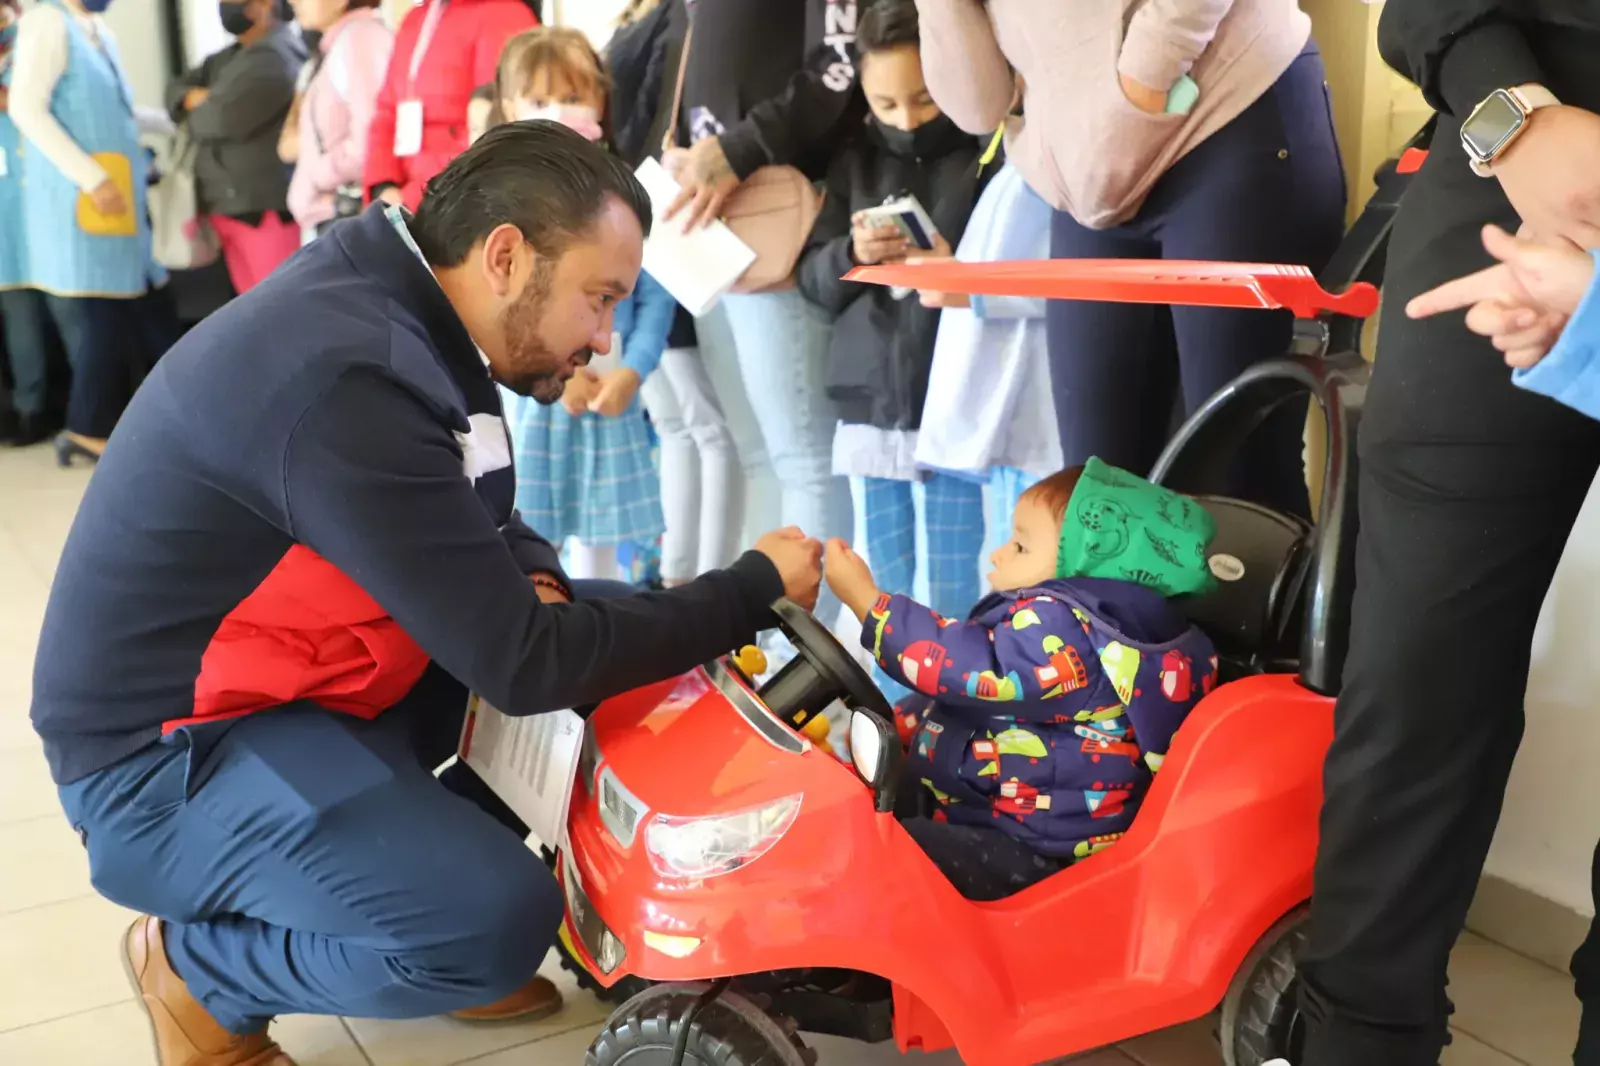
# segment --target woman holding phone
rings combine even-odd
[[[1051,258],[1201,259],[1324,265],[1341,238],[1347,196],[1321,58],[1296,0],[1074,0],[1043,6],[1020,0],[917,0],[923,27],[923,56],[928,85],[939,105],[965,130],[988,133],[1005,124],[1007,154],[1035,190],[1054,207]],[[1289,313],[1052,301],[1048,310],[1050,363],[1064,463],[1079,464],[1092,455],[1141,474],[1148,471],[1168,437],[1177,392],[1189,412],[1251,364],[1286,351],[1293,326]],[[1297,514],[1309,513],[1302,455],[1303,410],[1286,408],[1263,425],[1239,459],[1229,491]]]

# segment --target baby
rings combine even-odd
[[[911,752],[899,814],[907,829],[965,897],[981,900],[1003,898],[1112,843],[1127,829],[1182,719],[1216,683],[1217,661],[1209,639],[1190,623],[1171,598],[1208,591],[1215,584],[1206,562],[1215,521],[1196,501],[1093,459],[1040,481],[1022,496],[1015,511],[1013,537],[991,557],[993,592],[978,603],[965,623],[939,615],[908,598],[880,593],[867,564],[839,539],[829,543],[825,574],[830,588],[863,622],[862,640],[884,671],[916,693],[896,709]]]

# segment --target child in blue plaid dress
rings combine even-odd
[[[612,352],[598,356],[568,382],[561,403],[549,406],[505,392],[506,419],[514,442],[518,508],[531,527],[557,545],[570,541],[568,573],[574,578],[619,578],[617,548],[654,541],[664,530],[658,475],[653,463],[650,431],[637,394],[641,383],[657,368],[677,306],[671,295],[642,271],[632,295],[615,306]],[[580,31],[543,26],[514,38],[505,46],[496,80],[499,116],[506,120],[551,119],[599,141],[605,138],[608,79],[602,61]]]

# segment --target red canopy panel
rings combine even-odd
[[[846,274],[846,280],[943,292],[1108,302],[1289,310],[1303,319],[1331,312],[1361,318],[1377,311],[1379,291],[1369,283],[1358,283],[1339,295],[1324,291],[1308,268],[1300,266],[1189,261],[1065,259],[975,263],[946,260],[859,267]]]

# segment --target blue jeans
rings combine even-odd
[[[45,296],[50,314],[62,338],[73,374],[66,415],[66,429],[96,439],[108,439],[130,399],[152,366],[180,336],[170,293],[160,288],[133,299]]]
[[[431,771],[454,752],[464,716],[466,691],[442,669],[432,665],[407,696],[371,722],[301,704],[243,717],[226,729],[180,730],[123,761],[59,789],[63,805],[89,850],[92,884],[111,901],[164,918],[168,960],[215,1020],[238,1034],[257,1030],[278,1013],[304,1013],[393,1018],[421,1017],[491,1003],[532,978],[554,940],[564,907],[558,884],[539,856],[523,843],[524,830],[469,769],[458,764],[437,779]],[[582,599],[631,593],[617,582],[578,583],[574,590]]]
[[[824,372],[832,326],[825,312],[808,303],[797,291],[724,296],[710,313],[696,323],[702,361],[715,389],[746,476],[745,541],[779,526],[794,525],[817,538],[850,537],[852,514],[848,483],[832,473],[832,444],[837,418],[835,406],[825,393]]]

